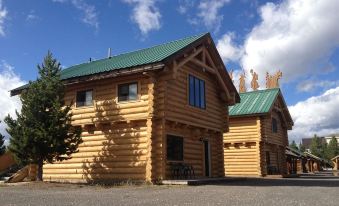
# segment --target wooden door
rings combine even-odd
[[[204,142],[204,160],[205,172],[205,176],[208,177],[209,177],[211,173],[210,168],[211,168],[210,161],[210,146],[208,141],[206,139]]]

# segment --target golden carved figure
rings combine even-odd
[[[268,75],[270,74],[267,72],[266,73],[266,88],[270,89],[271,88],[279,88],[279,78],[280,80],[282,76],[282,72],[279,70],[276,74],[272,75]]]
[[[244,71],[241,75],[240,73],[239,84],[239,92],[242,93],[246,92],[245,78],[245,74]]]
[[[258,90],[259,86],[258,81],[258,77],[257,73],[252,70],[254,69],[251,69],[250,72],[252,75],[251,87],[253,90],[254,91]]]

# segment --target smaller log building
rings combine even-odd
[[[296,174],[305,173],[306,171],[306,156],[301,152],[290,147],[286,147],[286,156],[287,170],[287,174],[291,175]]]
[[[263,176],[281,174],[279,175],[287,174],[286,157],[285,150],[288,143],[288,136],[287,131],[292,129],[293,122],[280,89],[276,88],[249,92],[240,93],[241,102],[229,108],[230,119],[229,122],[229,132],[224,133],[224,163],[226,176]]]

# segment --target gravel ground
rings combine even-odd
[[[279,179],[251,179],[200,186],[150,186],[152,185],[110,187],[69,184],[43,183],[34,183],[11,186],[4,185],[0,185],[0,206],[13,205],[100,205],[252,205],[282,205],[286,206],[295,205],[339,205],[339,177],[320,176],[306,176],[301,178]]]

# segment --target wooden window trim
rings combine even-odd
[[[80,90],[75,91],[75,101],[74,105],[75,105],[74,109],[80,109],[93,108],[95,104],[95,90],[91,88],[86,89]],[[88,91],[92,91],[92,105],[88,105],[80,106],[77,105],[77,96],[78,92],[85,92]]]
[[[139,102],[141,101],[141,81],[139,80],[126,80],[128,81],[124,81],[117,83],[116,84],[115,93],[116,95],[115,100],[116,104],[125,104]],[[119,101],[119,85],[128,84],[133,84],[131,83],[136,83],[137,85],[137,99],[135,100],[131,100]]]

